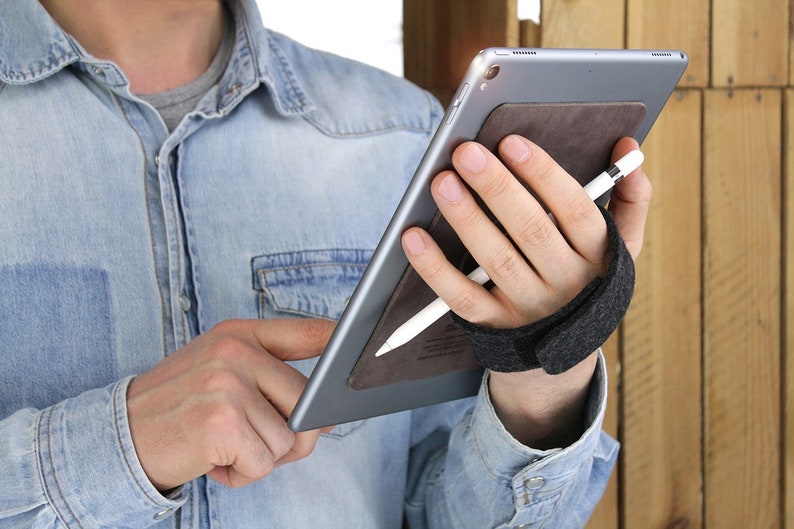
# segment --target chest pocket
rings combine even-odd
[[[261,318],[283,317],[289,315],[297,315],[326,318],[335,320],[339,318],[355,288],[372,254],[371,250],[351,249],[331,249],[327,250],[310,250],[257,256],[252,261],[255,288],[258,292],[259,314]]]

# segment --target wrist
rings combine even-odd
[[[488,386],[490,397],[497,416],[511,435],[524,445],[539,449],[546,449],[566,447],[576,441],[585,429],[585,409],[590,385],[597,362],[598,354],[594,353],[563,374],[550,375],[541,369],[512,373],[490,372]]]

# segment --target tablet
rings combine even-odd
[[[446,314],[410,342],[379,358],[374,354],[397,327],[437,297],[408,264],[400,243],[401,234],[410,226],[425,226],[442,248],[447,258],[466,273],[477,266],[438,211],[430,193],[430,180],[442,170],[451,167],[451,152],[462,142],[475,139],[495,152],[497,142],[510,133],[519,133],[546,149],[554,159],[583,185],[609,166],[612,148],[619,138],[630,135],[642,143],[688,64],[686,53],[676,50],[624,50],[491,48],[481,51],[471,63],[336,328],[288,421],[294,431],[324,427],[476,395],[483,374],[463,333]]]

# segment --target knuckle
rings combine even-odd
[[[307,432],[300,434],[301,438],[294,443],[290,451],[289,457],[290,461],[295,461],[303,459],[309,456],[313,451],[317,441],[318,435]]]
[[[296,434],[289,429],[283,422],[282,425],[270,433],[266,441],[268,447],[275,461],[277,461],[289,453],[294,447],[296,439]]]
[[[532,214],[526,218],[517,231],[518,243],[534,247],[544,247],[550,244],[553,239],[555,230],[550,220],[545,215]]]
[[[414,266],[421,277],[427,282],[432,283],[439,278],[443,277],[445,268],[445,264],[440,260],[434,260],[422,263],[416,263]]]
[[[494,198],[498,198],[512,195],[515,191],[514,185],[516,181],[514,176],[512,174],[505,171],[500,171],[492,178],[483,184],[481,191],[482,195]]]
[[[578,194],[569,204],[566,215],[569,223],[573,225],[574,229],[587,226],[592,225],[594,217],[594,203],[588,197]],[[600,216],[595,220],[601,221]]]
[[[231,319],[229,320],[225,320],[218,323],[212,328],[210,332],[217,334],[224,335],[237,334],[242,326],[242,320],[236,319]]]
[[[203,411],[201,421],[209,437],[214,439],[218,436],[225,438],[233,437],[237,435],[241,432],[244,419],[241,413],[230,401],[224,400],[220,400],[206,406]]]
[[[468,319],[477,312],[478,305],[471,289],[469,288],[462,288],[461,290],[451,296],[449,305],[455,307],[455,312],[462,316],[466,316]]]
[[[556,177],[558,166],[550,157],[546,156],[536,156],[529,175],[529,179],[532,183],[544,186],[552,184]]]
[[[224,335],[217,339],[214,344],[205,351],[206,360],[211,365],[219,369],[224,369],[239,363],[251,361],[252,352],[249,344],[239,337],[230,335]]]
[[[512,246],[503,248],[494,254],[491,261],[491,266],[496,276],[503,278],[512,278],[517,276],[525,265],[525,261],[519,255]]]

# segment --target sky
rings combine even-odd
[[[325,50],[370,64],[400,76],[403,74],[402,57],[402,0],[288,0],[257,0],[265,26],[285,34],[309,46]],[[518,0],[519,19],[539,20],[540,0]]]

